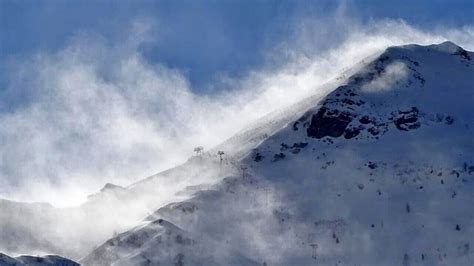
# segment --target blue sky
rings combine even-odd
[[[316,1],[247,0],[239,1],[224,0],[182,1],[146,1],[110,0],[85,1],[73,0],[68,1],[50,0],[41,1],[27,0],[1,0],[0,5],[0,61],[30,55],[38,51],[54,51],[63,47],[73,34],[82,31],[91,31],[102,35],[111,42],[120,41],[121,33],[133,19],[145,17],[150,18],[158,22],[160,30],[154,43],[143,47],[143,51],[150,62],[160,62],[185,72],[196,91],[204,89],[212,82],[217,74],[224,73],[232,77],[238,77],[262,63],[265,52],[290,34],[292,21],[304,16],[321,17],[331,16],[341,2],[324,0]],[[356,0],[343,2],[347,7],[347,12],[361,21],[384,18],[402,19],[415,26],[429,29],[440,25],[452,27],[457,27],[474,23],[474,0],[404,0],[394,1]]]
[[[410,43],[429,44],[452,40],[470,50],[474,50],[474,1],[449,0],[351,1],[205,0],[201,1],[57,0],[0,0],[0,151],[0,198],[31,201],[46,201],[64,206],[80,203],[108,182],[125,185],[187,161],[195,146],[214,147],[264,115],[325,91],[319,87],[363,59],[390,46]]]

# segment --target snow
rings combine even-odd
[[[42,256],[44,257],[38,256],[19,256],[14,258],[1,253],[0,254],[0,265],[5,266],[20,266],[24,265],[41,266],[58,266],[56,265],[65,266],[79,266],[79,264],[73,261],[64,258],[59,256],[52,255]]]
[[[60,238],[53,233],[41,235],[52,230],[47,227],[27,232],[39,240],[29,246],[41,246],[46,252],[74,243],[61,251],[72,258],[84,257],[81,261],[84,265],[264,265],[473,265],[474,212],[470,211],[474,203],[474,116],[472,105],[474,98],[474,71],[471,59],[474,55],[450,42],[440,44],[427,46],[411,45],[390,48],[358,65],[333,82],[320,87],[327,95],[317,94],[299,103],[269,115],[217,147],[192,158],[182,165],[123,188],[108,183],[101,192],[91,196],[89,202],[77,209],[58,210],[46,205],[41,213],[14,203],[0,203],[0,208],[7,206],[18,215],[44,219],[55,217],[76,230],[59,230],[65,242],[50,241]],[[78,222],[92,218],[95,223],[85,226]],[[91,236],[84,233],[93,228],[99,233]],[[222,162],[217,154],[219,150],[226,152]],[[12,226],[8,221],[0,219],[1,226]],[[26,220],[23,228],[33,228]],[[13,249],[13,240],[8,248]]]

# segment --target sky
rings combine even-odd
[[[47,201],[59,206],[77,204],[108,182],[125,185],[183,162],[192,154],[193,147],[201,145],[208,149],[220,143],[265,114],[280,109],[317,92],[316,88],[366,57],[388,46],[410,43],[424,44],[452,40],[470,50],[474,50],[474,1],[449,0],[411,1],[271,1],[267,0],[219,1],[140,1],[70,0],[20,1],[0,0],[0,151],[0,197],[24,201]]]
[[[292,30],[292,21],[305,16],[329,17],[341,2],[328,0],[313,1],[249,0],[237,1],[233,0],[171,1],[134,1],[122,0],[118,1],[92,0],[81,1],[75,0],[68,1],[50,0],[43,1],[23,0],[19,1],[4,0],[0,2],[0,60],[4,61],[11,57],[26,56],[41,50],[54,51],[61,48],[76,33],[82,31],[92,31],[103,35],[111,42],[120,41],[122,30],[136,17],[145,17],[156,20],[160,28],[153,37],[154,42],[143,46],[142,51],[151,62],[160,62],[185,72],[196,91],[210,88],[215,76],[225,74],[233,77],[241,76],[264,61],[265,51],[288,36]],[[458,27],[474,23],[474,0],[424,0],[412,1],[408,0],[394,1],[356,0],[343,2],[350,14],[364,20],[385,18],[402,19],[408,23],[423,28],[433,28],[439,26]]]

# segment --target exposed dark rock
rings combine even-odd
[[[275,162],[283,159],[287,156],[283,153],[277,153],[279,154],[275,154],[273,160]]]
[[[375,127],[372,127],[367,130],[371,135],[375,136],[379,134],[380,133],[379,129]]]
[[[359,135],[360,133],[360,129],[358,128],[349,128],[349,127],[345,129],[344,134],[344,138],[349,139],[353,138]]]
[[[364,82],[364,78],[363,77],[359,75],[357,75],[353,76],[350,80],[350,84],[352,84],[356,85],[362,82],[363,80]]]
[[[382,63],[389,60],[391,58],[389,56],[385,55],[383,56],[381,56],[378,60],[378,62]]]
[[[437,122],[438,122],[438,123],[443,121],[444,117],[444,115],[439,113],[437,113],[432,120],[432,121]]]
[[[183,235],[177,234],[179,235],[176,235],[175,239],[176,243],[183,245],[191,245],[193,242],[193,240],[189,238],[185,237],[181,236]]]
[[[352,100],[347,98],[345,98],[340,101],[345,105],[354,105],[355,103],[356,102]]]
[[[306,142],[301,142],[297,143],[294,143],[291,148],[304,148],[309,144]]]
[[[340,137],[344,132],[346,128],[353,119],[353,115],[348,112],[341,112],[338,110],[330,110],[325,107],[321,107],[317,113],[312,116],[310,125],[307,130],[307,136],[320,139],[327,136],[334,137]]]
[[[291,153],[296,154],[297,154],[302,150],[299,148],[295,148],[291,150]]]
[[[371,123],[374,124],[374,119],[369,117],[370,116],[365,115],[367,116],[363,116],[360,120],[359,118],[359,122],[363,124],[367,124]]]
[[[470,61],[471,59],[471,57],[470,57],[468,52],[460,47],[459,47],[457,51],[453,54],[456,55],[458,55],[462,57],[464,59]]]
[[[423,87],[426,81],[420,74],[417,73],[412,76],[417,80],[420,81],[420,82]]]
[[[299,121],[295,121],[297,122],[294,122],[292,127],[294,131],[298,131],[298,126],[300,122]]]
[[[263,160],[262,159],[265,157],[263,156],[258,152],[257,152],[253,155],[253,159],[255,162],[259,162]]]
[[[328,144],[329,145],[334,143],[333,139],[332,141],[330,137],[327,137],[322,140],[323,142]]]
[[[288,149],[289,147],[287,144],[283,143],[281,143],[280,146],[280,151],[284,151]]]
[[[371,169],[376,169],[378,167],[376,163],[372,162],[370,162],[366,165]]]
[[[452,175],[456,175],[457,179],[458,178],[460,177],[460,173],[455,170],[452,170],[450,174]]]
[[[454,123],[454,118],[450,116],[447,116],[445,119],[445,123],[448,125],[450,125]]]
[[[304,148],[309,144],[305,142],[300,142],[298,143],[294,143],[290,148],[291,153],[296,154],[298,154],[301,150],[302,149]]]
[[[412,107],[410,110],[406,111],[400,111],[397,115],[393,117],[393,121],[398,130],[407,131],[414,129],[416,129],[420,127],[420,123],[418,121],[419,111],[416,107]]]

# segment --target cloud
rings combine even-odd
[[[356,63],[388,46],[409,43],[429,44],[449,39],[469,49],[474,49],[474,31],[472,26],[455,29],[437,29],[432,32],[421,31],[401,21],[385,20],[362,23],[338,13],[333,20],[307,17],[291,22],[293,35],[267,52],[265,65],[249,73],[246,77],[239,79],[224,76],[215,84],[219,87],[213,95],[203,95],[195,92],[184,74],[179,70],[160,64],[150,64],[140,51],[142,44],[151,43],[159,32],[159,25],[148,19],[136,20],[124,33],[121,43],[112,43],[97,33],[78,32],[63,49],[55,52],[41,52],[27,59],[21,59],[9,66],[7,74],[9,86],[0,96],[6,100],[0,107],[0,195],[7,198],[28,201],[48,201],[58,205],[76,204],[108,182],[126,185],[145,177],[183,162],[192,154],[193,147],[200,145],[209,148],[220,143],[259,117],[296,102],[310,95],[327,93],[318,86],[336,77]],[[394,73],[401,69],[394,66]]]
[[[408,75],[408,69],[406,65],[402,62],[394,62],[387,66],[382,74],[373,80],[368,83],[364,84],[361,89],[367,92],[374,92],[383,91],[392,88],[396,83],[401,81],[405,79]]]

